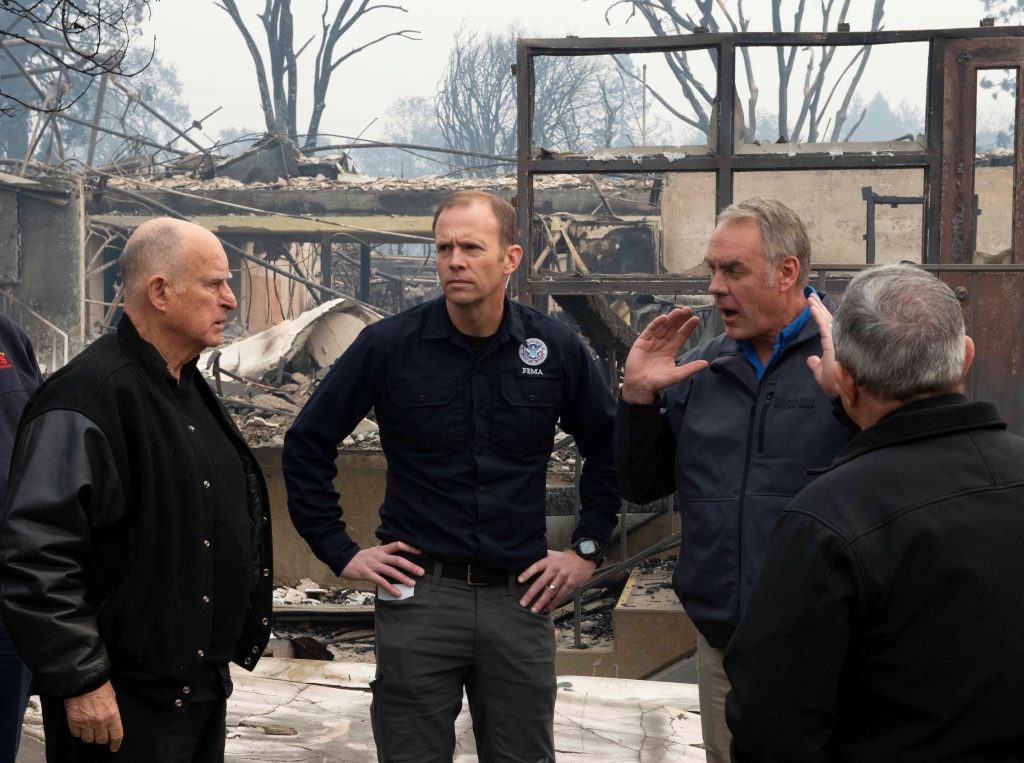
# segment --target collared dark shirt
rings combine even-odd
[[[506,299],[500,328],[476,357],[450,321],[443,297],[368,326],[332,368],[286,435],[283,462],[292,521],[320,559],[339,574],[359,549],[345,529],[333,483],[337,446],[373,408],[380,429],[381,443],[388,462],[387,485],[376,536],[383,542],[406,541],[434,559],[481,564],[518,572],[546,554],[545,525],[546,466],[552,449],[556,423],[573,436],[585,460],[580,484],[581,514],[574,538],[590,537],[606,545],[617,516],[619,499],[612,454],[613,400],[601,374],[573,329],[534,310]]]

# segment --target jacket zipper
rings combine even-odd
[[[740,488],[737,533],[736,617],[739,622],[742,607],[743,553],[743,520],[745,505],[745,499],[751,456],[753,433],[748,429],[744,467]],[[757,409],[757,403],[764,378],[768,375],[768,367],[758,383],[750,413],[749,426],[753,426],[756,419]],[[774,398],[774,392],[769,392],[766,396],[766,403],[762,413],[761,430],[759,434],[759,454],[763,451],[764,443],[763,428],[767,414],[768,403]],[[813,337],[808,337],[801,341],[796,340],[787,347],[780,357],[772,359],[776,363],[781,362],[782,358]]]
[[[765,431],[768,412],[774,397],[774,390],[767,393],[761,415],[758,434],[758,455],[763,454],[765,447]]]

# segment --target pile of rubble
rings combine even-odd
[[[375,597],[374,593],[339,587],[323,588],[313,581],[304,578],[297,587],[278,587],[274,589],[273,602],[276,613],[272,637],[266,652],[276,657],[291,657],[331,661],[374,662],[374,632],[372,626],[372,613]],[[325,617],[322,613],[330,609],[332,614],[349,609],[353,617]],[[307,620],[303,613],[296,614],[298,608],[309,609]],[[287,618],[279,616],[285,611],[289,612]]]
[[[333,178],[328,173],[309,176],[275,177],[267,180],[251,180],[247,182],[226,176],[203,179],[191,174],[139,179],[128,176],[110,178],[109,185],[131,189],[140,187],[172,189],[191,192],[224,189],[333,190],[384,191],[447,190],[451,191],[479,189],[515,194],[518,180],[514,174],[477,178],[430,176],[415,178],[376,177],[344,172]],[[593,177],[602,191],[620,191],[625,187],[648,187],[651,180],[644,178],[554,174],[535,176],[534,190],[592,188],[593,184],[588,178]],[[322,159],[326,162],[340,157],[328,156]]]

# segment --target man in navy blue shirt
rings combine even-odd
[[[317,556],[341,576],[377,584],[376,629],[377,671],[371,712],[380,761],[451,761],[455,746],[454,722],[467,692],[480,761],[554,761],[553,720],[555,690],[553,630],[549,613],[560,597],[591,577],[614,526],[619,505],[611,445],[614,405],[604,379],[581,341],[569,327],[505,297],[505,284],[524,254],[515,241],[515,213],[510,204],[490,194],[474,191],[452,194],[434,215],[438,275],[445,296],[368,326],[334,366],[286,435],[283,461],[292,520]],[[334,485],[337,444],[373,409],[389,466],[377,546],[360,549],[346,531]],[[548,550],[545,537],[546,465],[552,449],[556,424],[574,436],[584,462],[580,484],[581,512],[571,551]]]

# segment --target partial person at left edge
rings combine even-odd
[[[0,315],[0,515],[3,511],[3,497],[6,493],[8,474],[15,435],[20,417],[29,398],[41,381],[41,374],[30,342],[24,331],[5,315]],[[19,746],[22,722],[27,702],[29,684],[29,673],[16,651],[0,618],[0,763],[15,763]]]
[[[217,237],[195,224],[159,217],[142,224],[129,239],[120,260],[126,308],[115,333],[101,337],[43,383],[25,411],[15,443],[6,515],[0,525],[0,594],[5,622],[40,694],[48,762],[121,760],[127,763],[218,763],[224,759],[226,700],[231,691],[229,661],[251,670],[269,639],[272,586],[269,505],[265,483],[251,451],[196,367],[201,350],[220,344],[228,313],[236,308],[226,256]]]

